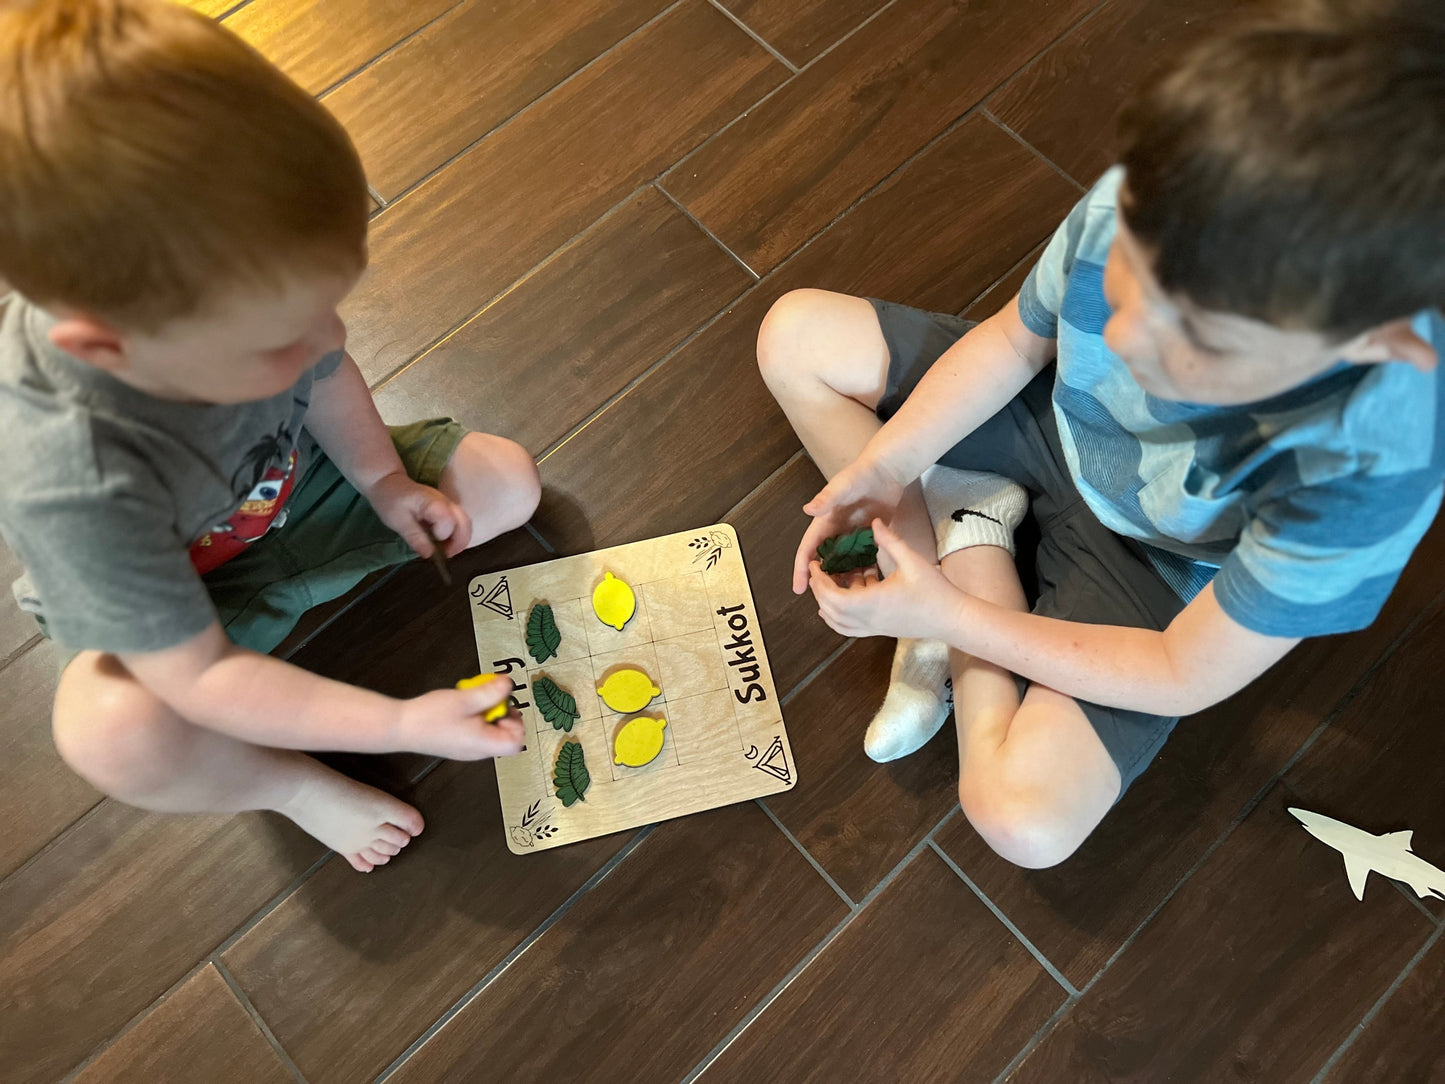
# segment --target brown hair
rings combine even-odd
[[[1294,22],[1257,23],[1202,43],[1147,83],[1123,113],[1121,129],[1126,176],[1121,211],[1127,225],[1152,252],[1160,286],[1209,309],[1251,317],[1283,328],[1308,329],[1343,339],[1445,301],[1445,25],[1435,4],[1405,0],[1315,0],[1299,7]]]
[[[23,0],[0,5],[0,276],[38,304],[61,304],[130,328],[153,332],[169,320],[199,312],[227,287],[276,285],[287,272],[349,272],[364,267],[369,198],[359,157],[343,129],[317,102],[242,41],[210,20],[169,0]]]

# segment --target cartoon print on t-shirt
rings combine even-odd
[[[248,450],[233,482],[245,480],[250,482],[239,508],[225,521],[212,526],[190,546],[190,561],[199,573],[204,574],[232,559],[271,529],[282,527],[286,518],[285,503],[294,485],[297,461],[297,453],[288,428],[283,423],[275,434],[264,437]],[[275,458],[283,459],[281,465],[272,465]]]

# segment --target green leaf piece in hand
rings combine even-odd
[[[556,655],[561,638],[551,607],[545,603],[538,603],[531,608],[527,622],[526,641],[529,652],[537,663]]]
[[[818,547],[817,554],[823,573],[838,574],[871,567],[877,564],[877,547],[872,527],[828,538]]]
[[[586,767],[582,746],[574,738],[563,742],[558,755],[554,777],[554,783],[556,794],[566,808],[580,800],[585,800],[584,795],[590,785],[590,775]]]
[[[546,720],[556,729],[570,733],[579,715],[574,697],[560,687],[548,677],[539,677],[533,682],[532,689],[538,709]]]

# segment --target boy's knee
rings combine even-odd
[[[170,710],[130,678],[105,673],[95,661],[82,656],[67,668],[58,688],[52,714],[52,732],[57,751],[71,769],[102,792],[121,798],[144,791],[163,778],[166,759],[159,749],[165,734],[173,731]]]
[[[785,293],[774,302],[760,325],[757,342],[757,357],[760,371],[769,387],[774,387],[781,376],[795,371],[802,351],[798,347],[806,336],[827,293],[820,290],[804,288]]]
[[[960,803],[966,817],[991,849],[1008,861],[1023,868],[1042,869],[1060,864],[1076,851],[1093,827],[1082,828],[1065,810],[1029,791],[998,784],[980,786],[961,781],[959,791]]]
[[[490,434],[472,432],[465,436],[443,475],[443,488],[450,488],[474,519],[474,528],[482,532],[480,537],[474,536],[474,543],[522,526],[531,518],[541,499],[541,480],[536,460],[524,447],[510,439]]]
[[[535,459],[528,450],[516,442],[503,438],[499,438],[501,445],[498,454],[506,464],[506,475],[509,480],[506,503],[510,524],[506,529],[520,527],[531,519],[538,506],[541,496],[541,483],[539,469]]]

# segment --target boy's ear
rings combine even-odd
[[[1383,325],[1364,333],[1347,344],[1341,353],[1344,360],[1363,364],[1393,361],[1405,361],[1423,372],[1430,372],[1437,366],[1439,358],[1436,348],[1415,333],[1410,319],[1406,318]]]
[[[122,371],[129,366],[124,339],[120,331],[104,321],[83,315],[72,315],[60,318],[48,331],[49,341],[58,348],[95,367],[110,372]]]

